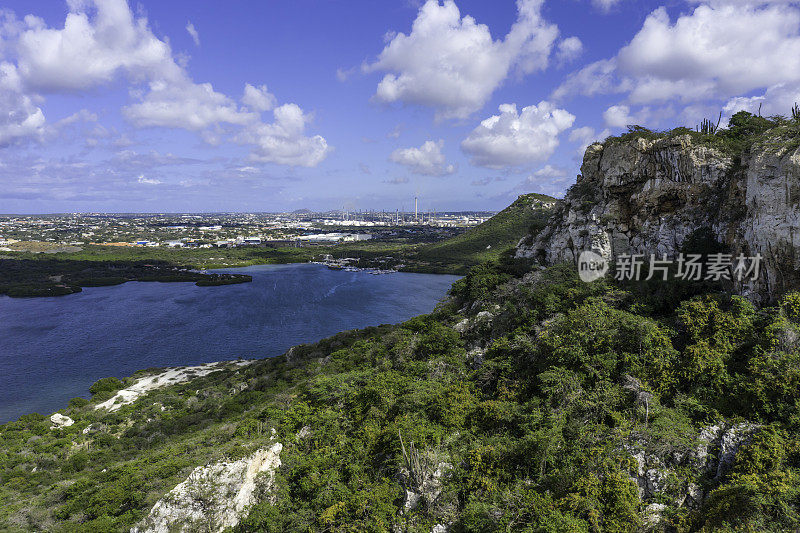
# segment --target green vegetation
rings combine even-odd
[[[684,127],[680,127],[665,131],[653,131],[638,125],[628,126],[628,133],[615,137],[610,137],[605,141],[612,144],[626,142],[639,138],[650,140],[670,140],[680,136],[688,135],[694,144],[702,144],[716,148],[729,155],[739,157],[755,145],[776,150],[788,149],[792,150],[800,146],[800,116],[793,108],[791,118],[780,116],[764,117],[740,110],[731,117],[727,128],[709,127],[707,122],[697,131]]]
[[[390,243],[368,243],[338,246],[327,251],[335,258],[359,257],[359,266],[386,268],[398,268],[403,271],[414,272],[465,275],[473,267],[487,261],[497,260],[525,236],[539,231],[544,227],[556,200],[546,195],[532,193],[519,196],[515,202],[483,223],[469,229],[461,235],[433,243],[401,245]]]
[[[96,261],[71,259],[67,260],[48,256],[23,259],[0,259],[0,295],[5,294],[12,297],[47,296],[58,296],[80,292],[82,287],[117,285],[128,281],[193,282],[200,286],[213,286],[248,282],[252,280],[251,276],[239,274],[210,274],[192,271],[160,261]]]
[[[585,285],[567,265],[538,269],[509,255],[477,267],[453,286],[450,297],[431,314],[401,324],[342,333],[315,344],[296,347],[285,355],[154,391],[112,414],[93,407],[123,384],[109,378],[95,383],[91,402],[72,402],[62,413],[76,420],[73,426],[52,430],[46,417],[34,414],[0,427],[0,530],[123,531],[146,515],[154,503],[200,464],[245,455],[275,439],[284,444],[272,502],[265,498],[251,509],[236,531],[429,531],[437,524],[450,524],[451,531],[634,531],[645,526],[646,504],[662,504],[660,530],[786,531],[800,528],[800,293],[786,294],[777,307],[756,309],[744,299],[721,292],[687,296],[668,313],[642,304],[647,296],[605,280]],[[716,468],[717,447],[699,455],[702,428],[739,427],[745,435],[726,468]],[[641,479],[637,453],[661,473],[641,501],[635,479]],[[416,507],[406,509],[406,490],[421,496]],[[687,497],[693,486],[706,497]]]
[[[536,234],[543,229],[550,214],[550,206],[555,203],[555,199],[546,195],[534,194],[526,194],[521,196],[509,206],[484,223],[470,229],[463,234],[441,242],[428,245],[419,249],[414,257],[418,261],[424,261],[440,268],[447,268],[452,272],[463,275],[471,267],[484,262],[498,259],[504,251],[516,245],[522,237],[530,233]]]
[[[286,354],[159,389],[112,413],[95,407],[152,370],[125,379],[105,378],[91,386],[92,400],[73,399],[61,413],[75,420],[74,425],[53,429],[48,418],[34,413],[0,427],[0,530],[72,532],[125,531],[144,518],[155,503],[201,464],[240,458],[277,441],[284,445],[271,494],[262,494],[233,531],[430,531],[439,523],[456,532],[527,531],[531,532],[722,531],[786,531],[800,528],[800,292],[785,293],[776,306],[759,309],[718,283],[580,281],[570,265],[543,268],[514,257],[512,246],[525,234],[536,234],[546,222],[549,198],[528,194],[484,224],[451,239],[437,243],[373,242],[314,248],[203,250],[113,249],[90,247],[78,253],[0,260],[1,269],[62,276],[30,290],[51,290],[145,278],[151,270],[203,276],[178,267],[306,261],[322,254],[359,258],[359,266],[398,266],[409,270],[465,273],[433,313],[398,324],[344,332],[314,344],[295,347]],[[636,126],[620,138],[669,139],[683,134],[738,157],[758,142],[786,148],[797,137],[800,118],[760,117],[741,112],[722,130],[705,123],[699,132],[681,128],[659,134]],[[683,253],[725,252],[707,228],[698,228],[684,243]]]
[[[208,269],[271,263],[280,264],[309,261],[318,251],[313,248],[284,247],[280,248],[258,247],[215,248],[185,248],[85,245],[81,251],[44,254],[17,252],[6,252],[6,257],[18,259],[43,260],[55,259],[103,263],[117,262],[126,263],[150,263],[157,262],[185,268],[203,268]]]

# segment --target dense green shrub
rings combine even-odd
[[[451,294],[464,301],[476,301],[484,299],[488,297],[492,290],[502,283],[509,280],[511,276],[499,270],[496,264],[492,263],[485,263],[474,268],[463,278],[454,283],[451,289]]]
[[[76,397],[69,400],[68,405],[71,408],[79,408],[84,406],[88,404],[89,400],[86,399],[81,397]]]
[[[790,292],[783,297],[781,301],[781,308],[785,316],[794,323],[800,325],[800,292]]]
[[[105,378],[102,378],[89,387],[89,391],[94,395],[102,393],[115,392],[123,387],[122,381],[115,377],[109,377]]]

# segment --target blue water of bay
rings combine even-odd
[[[129,282],[118,286],[86,288],[81,293],[60,297],[14,299],[0,295],[0,424],[32,412],[48,414],[65,407],[69,399],[78,396],[88,397],[88,387],[99,378],[110,376],[124,377],[142,368],[188,365],[240,358],[261,358],[280,355],[293,345],[317,341],[340,331],[402,321],[431,311],[444,296],[457,276],[402,273],[375,275],[365,271],[356,272],[334,271],[320,265],[296,264],[292,265],[264,265],[224,270],[252,275],[252,283],[214,287],[198,287],[191,283]]]

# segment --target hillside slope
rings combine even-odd
[[[541,229],[548,217],[551,209],[556,204],[556,199],[542,194],[531,193],[520,196],[510,205],[485,222],[468,230],[461,235],[439,242],[419,247],[412,258],[435,265],[440,263],[453,265],[462,275],[470,267],[485,261],[495,260],[505,251],[516,245],[523,236]]]
[[[566,264],[518,277],[500,264],[479,267],[454,286],[451,298],[434,313],[401,324],[343,333],[315,344],[297,347],[277,358],[225,366],[213,372],[155,386],[151,370],[121,384],[109,379],[96,384],[92,401],[76,400],[57,417],[30,415],[0,427],[0,529],[7,531],[126,531],[137,523],[140,531],[221,531],[222,525],[235,526],[235,531],[542,531],[733,530],[784,531],[800,527],[800,341],[800,293],[786,295],[779,306],[758,311],[743,299],[723,294],[688,297],[669,317],[651,315],[635,296],[606,281],[584,284]],[[113,411],[100,405],[115,395],[124,401]],[[116,393],[120,385],[143,394]]]
[[[471,267],[486,261],[497,260],[504,252],[510,254],[520,239],[544,227],[556,202],[554,198],[544,195],[531,193],[521,195],[509,206],[478,226],[470,228],[461,234],[438,242],[423,244],[405,244],[374,242],[357,243],[337,246],[327,250],[335,258],[357,258],[359,266],[383,268],[396,268],[408,272],[465,275]]]

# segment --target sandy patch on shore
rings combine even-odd
[[[132,403],[150,391],[188,381],[195,378],[204,376],[215,371],[250,365],[254,360],[237,360],[229,361],[214,362],[196,366],[177,367],[169,368],[162,372],[140,378],[131,386],[120,390],[111,398],[97,405],[94,409],[106,409],[113,412],[125,405]]]

